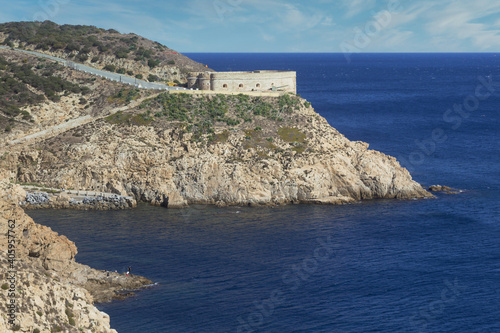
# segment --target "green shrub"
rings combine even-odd
[[[86,62],[84,61],[88,60],[89,56],[87,54],[83,53],[79,53],[77,57],[78,60],[82,62]]]
[[[103,69],[110,72],[115,72],[116,66],[111,64],[107,64],[109,65],[106,65]]]
[[[278,134],[283,141],[290,142],[295,142],[302,143],[305,141],[306,135],[299,131],[298,129],[294,128],[287,127],[283,127],[278,130]]]
[[[159,65],[160,64],[160,60],[154,59],[149,59],[148,61],[148,65],[151,69]]]
[[[128,48],[120,48],[115,51],[115,56],[120,59],[123,58],[128,58],[128,53],[130,52]]]
[[[143,75],[141,74],[137,74],[136,73],[135,78],[139,79],[143,79]]]
[[[9,287],[7,283],[3,283],[5,284],[2,284],[1,288],[4,290],[10,289],[9,288]]]

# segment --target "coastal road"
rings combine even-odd
[[[187,90],[186,88],[178,87],[171,87],[167,85],[160,83],[150,82],[130,77],[125,75],[119,74],[97,69],[92,67],[81,64],[75,63],[70,61],[34,51],[30,51],[13,48],[5,46],[0,46],[1,49],[6,49],[13,50],[49,59],[60,63],[67,67],[73,68],[73,69],[85,72],[114,81],[135,86],[139,88],[145,89],[164,90]]]

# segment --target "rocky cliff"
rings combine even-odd
[[[108,274],[74,262],[77,251],[75,244],[64,236],[58,234],[47,227],[35,223],[16,203],[24,197],[24,191],[17,185],[13,185],[6,181],[5,172],[0,171],[0,258],[2,270],[0,277],[0,332],[16,331],[29,332],[117,332],[110,328],[109,316],[93,306],[94,301],[108,301],[120,295],[117,291],[121,289],[136,289],[152,282],[141,277],[112,273]]]
[[[243,98],[239,96],[173,96],[166,95],[146,101],[138,108],[99,120],[57,136],[38,144],[23,147],[19,150],[12,149],[2,160],[6,168],[16,169],[16,180],[23,182],[38,182],[54,187],[75,188],[88,190],[101,189],[123,195],[134,195],[136,199],[168,207],[180,207],[190,204],[245,205],[270,205],[300,203],[341,204],[365,199],[384,198],[406,199],[431,197],[394,158],[368,148],[368,143],[350,141],[329,125],[325,119],[316,113],[307,101],[295,96],[284,98]],[[177,118],[188,117],[189,121],[173,120],[169,110],[159,102],[177,103],[174,111],[183,109],[182,100],[193,108]],[[269,110],[282,106],[283,113],[246,116],[246,109],[260,104],[267,105]],[[226,105],[224,117],[212,121],[209,111],[217,113],[218,107],[213,105]]]
[[[9,89],[0,89],[0,120],[6,126],[0,133],[0,168],[13,171],[13,182],[34,183],[58,189],[63,188],[78,191],[110,192],[167,207],[182,207],[192,203],[224,205],[269,205],[301,203],[342,204],[365,199],[384,198],[406,199],[431,197],[394,158],[368,148],[368,143],[349,141],[316,113],[309,102],[292,94],[261,96],[209,94],[205,95],[166,93],[132,88],[49,62],[39,63],[39,58],[10,50],[1,50],[0,72]],[[23,94],[15,93],[16,86]]]

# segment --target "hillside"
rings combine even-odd
[[[106,30],[92,26],[74,25],[58,25],[50,21],[42,22],[15,22],[0,24],[0,44],[28,50],[33,50],[76,62],[134,77],[148,79],[152,81],[159,80],[174,83],[186,83],[188,72],[207,70],[204,66],[161,44],[134,34],[121,34],[114,29]]]
[[[174,207],[195,203],[226,205],[269,205],[295,203],[344,203],[373,198],[413,198],[432,196],[411,180],[410,174],[393,158],[369,149],[366,143],[349,141],[315,112],[309,102],[290,93],[276,97],[253,97],[245,95],[206,95],[162,93],[137,89],[67,68],[44,63],[37,57],[10,50],[1,50],[0,55],[9,61],[4,74],[8,79],[25,84],[25,94],[34,94],[29,103],[19,96],[24,90],[7,90],[9,102],[19,108],[20,113],[10,115],[2,108],[3,116],[14,127],[0,134],[0,166],[15,173],[15,181],[25,183],[39,183],[50,187],[92,191],[96,189],[134,197],[138,200]],[[60,79],[64,90],[53,94],[36,88],[36,80],[25,80],[15,72],[20,65],[33,78]],[[44,76],[45,65],[53,69],[52,75]]]
[[[0,48],[0,130],[4,139],[16,137],[38,132],[47,127],[63,123],[71,119],[87,115],[95,115],[104,113],[114,107],[122,105],[125,101],[118,98],[112,99],[117,93],[126,86],[67,68],[57,62],[16,51]],[[130,100],[139,98],[142,93],[134,89],[134,96]]]
[[[98,189],[169,207],[178,207],[193,203],[225,205],[268,205],[298,203],[345,203],[374,198],[416,198],[431,197],[394,158],[369,149],[366,143],[349,141],[316,113],[309,102],[290,93],[275,97],[212,94],[206,95],[166,93],[135,88],[88,74],[33,55],[10,49],[0,49],[0,79],[5,83],[0,90],[0,167],[12,171],[16,182],[41,184],[49,187],[91,191]],[[29,48],[87,62],[93,62],[86,55],[96,59],[94,64],[114,63],[129,64],[135,68],[146,65],[150,71],[163,67],[147,66],[148,60],[173,61],[188,66],[202,66],[158,44],[137,36],[119,34],[115,31],[85,26],[59,26],[51,22],[35,23],[20,22],[0,25],[4,44]]]

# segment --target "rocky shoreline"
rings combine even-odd
[[[143,117],[134,113],[124,116],[99,120],[33,145],[19,146],[19,150],[11,150],[0,163],[8,170],[16,170],[16,181],[24,183],[36,183],[55,188],[77,188],[87,192],[99,189],[125,197],[130,196],[135,200],[169,208],[181,208],[193,204],[228,206],[234,205],[271,206],[300,203],[311,204],[342,204],[371,199],[403,199],[430,198],[434,196],[413,180],[410,174],[395,158],[370,149],[367,143],[349,140],[335,129],[302,98],[288,97],[295,108],[282,116],[281,122],[257,115],[250,125],[244,122],[232,128],[224,124],[213,127],[214,134],[195,140],[182,124],[165,120],[138,125],[122,120]],[[108,209],[111,204],[71,205],[68,199],[63,205],[55,197],[51,204],[36,206],[45,208]],[[222,98],[217,96],[206,97],[188,96],[182,98],[204,106],[208,99]],[[279,98],[265,99],[266,105],[278,107]],[[237,97],[224,97],[227,104],[239,102]],[[236,117],[233,110],[229,110],[226,117]],[[255,103],[264,103],[263,100],[251,100]],[[117,208],[128,207],[119,203]]]
[[[4,171],[0,170],[0,266],[6,269],[0,273],[1,282],[0,303],[0,332],[14,331],[47,333],[52,332],[78,332],[117,333],[110,326],[109,316],[95,307],[94,303],[108,302],[117,299],[123,299],[132,295],[137,291],[155,285],[149,279],[136,275],[92,269],[75,261],[77,250],[75,244],[63,235],[59,235],[48,227],[37,224],[24,212],[18,203],[28,198],[31,202],[47,204],[51,198],[49,193],[32,195],[27,195],[24,189],[9,182]]]

